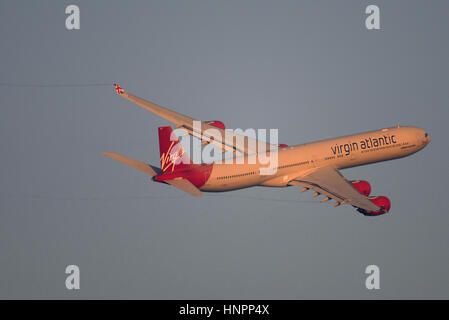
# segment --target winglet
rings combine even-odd
[[[114,87],[117,93],[117,94],[121,95],[126,92],[118,85],[119,84],[114,83]]]

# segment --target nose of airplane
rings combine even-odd
[[[423,129],[421,135],[421,139],[423,147],[427,145],[430,142],[431,138],[429,134],[424,130]]]

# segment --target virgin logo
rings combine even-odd
[[[179,143],[174,143],[178,141],[172,141],[170,146],[167,152],[163,153],[160,160],[161,160],[161,168],[163,172],[166,172],[171,166],[171,170],[173,173],[175,165],[179,164],[184,153],[184,149],[183,149],[181,144]]]

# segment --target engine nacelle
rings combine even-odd
[[[359,208],[358,211],[366,216],[376,216],[381,215],[386,213],[390,210],[391,206],[391,202],[390,201],[387,197],[383,196],[371,196],[373,197],[369,197],[369,200],[381,208],[379,211],[367,211]]]
[[[362,180],[357,180],[355,181],[351,181],[352,186],[363,195],[368,196],[370,195],[371,189],[369,182]]]
[[[218,120],[211,120],[209,121],[205,121],[206,123],[210,125],[218,128],[221,129],[225,130],[226,127],[225,127],[224,123]]]

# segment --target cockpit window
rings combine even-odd
[[[425,136],[426,137],[428,137],[428,133],[426,131]]]

